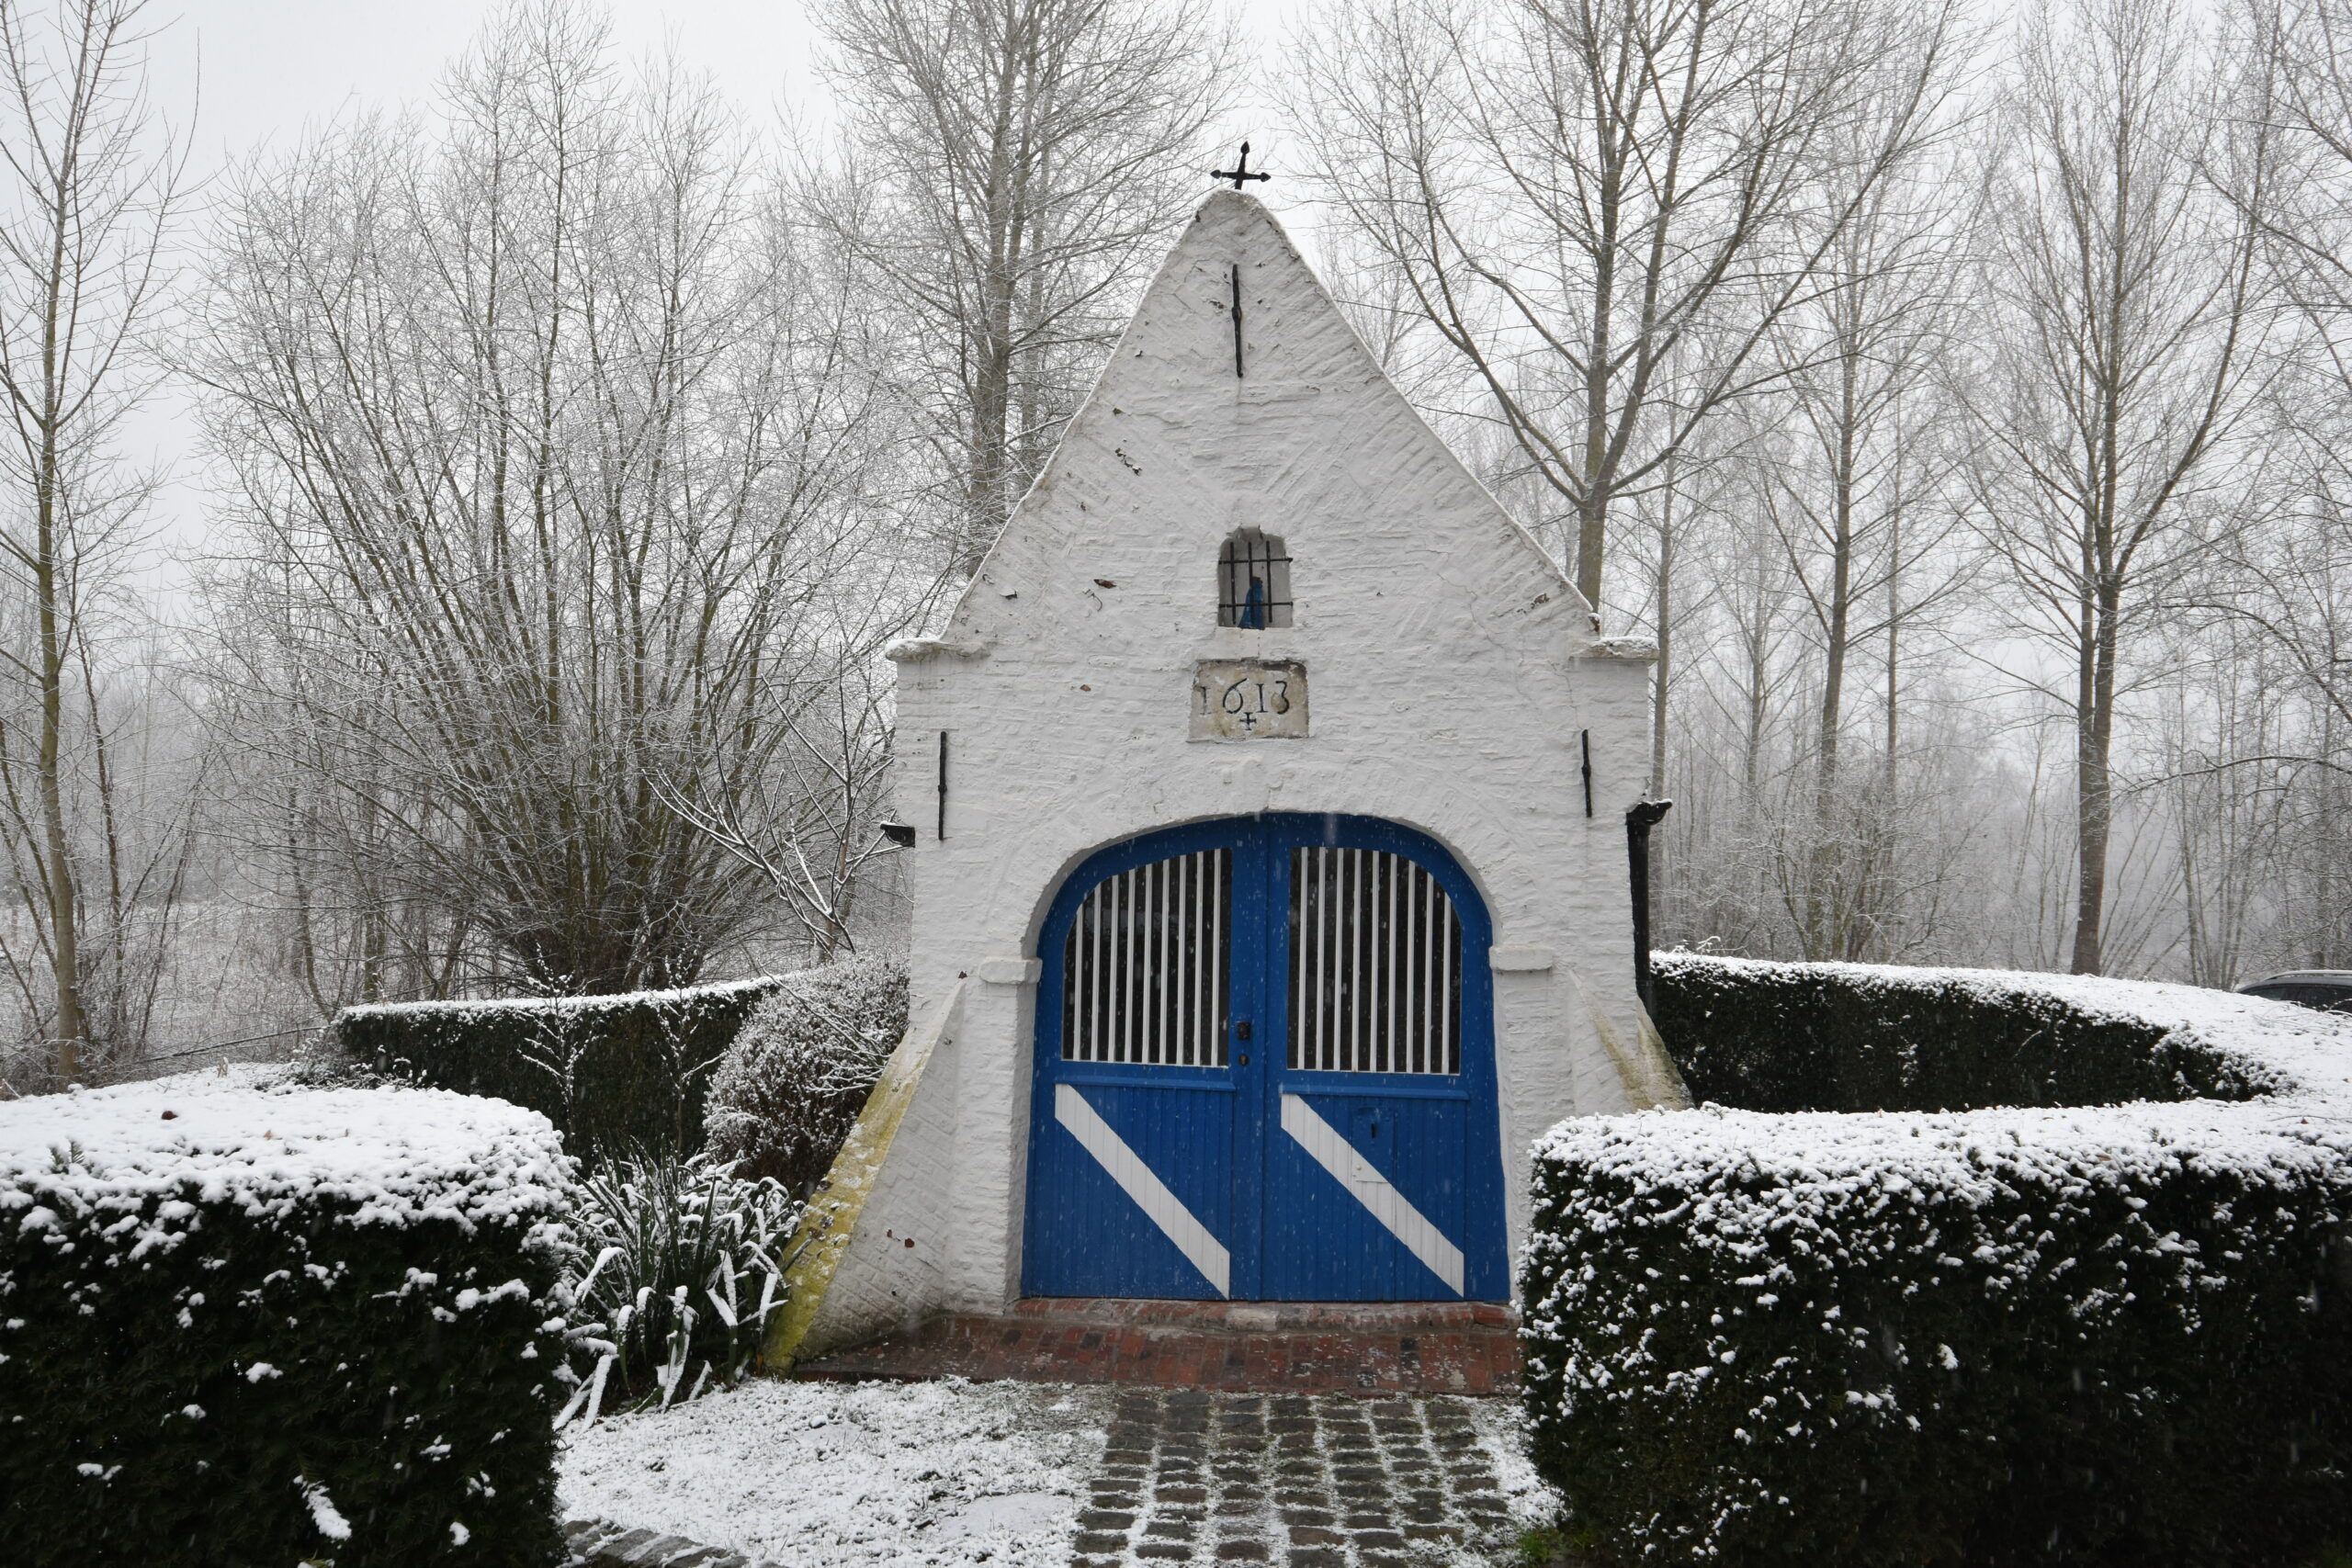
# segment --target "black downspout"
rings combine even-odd
[[[1670,800],[1651,800],[1636,803],[1626,814],[1636,993],[1645,1011],[1653,1010],[1648,851],[1651,829],[1672,808]]]

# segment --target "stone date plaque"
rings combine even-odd
[[[1196,665],[1191,697],[1189,739],[1195,740],[1238,740],[1306,738],[1308,733],[1308,694],[1306,667],[1296,660],[1203,660]]]

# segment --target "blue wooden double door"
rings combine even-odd
[[[1056,897],[1042,932],[1023,1283],[1027,1295],[1317,1301],[1503,1300],[1507,1292],[1487,913],[1467,876],[1432,840],[1395,824],[1349,816],[1271,815],[1192,825],[1111,846],[1082,863]]]

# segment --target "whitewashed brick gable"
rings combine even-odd
[[[1355,813],[1406,823],[1445,843],[1482,890],[1511,969],[1496,975],[1498,1068],[1510,1235],[1524,1237],[1529,1145],[1562,1116],[1624,1109],[1625,1094],[1591,1024],[1597,1010],[1634,1038],[1624,812],[1640,795],[1648,755],[1647,650],[1598,636],[1589,608],[1538,546],[1467,472],[1394,387],[1264,207],[1246,195],[1209,197],[1154,281],[1089,400],[939,635],[900,648],[899,814],[920,829],[908,861],[917,1013],[986,961],[1035,958],[1038,928],[1065,873],[1102,845],[1182,821],[1268,810]],[[993,1310],[1017,1293],[1035,986],[998,981],[968,994],[957,1052],[956,1116],[925,1120],[924,1137],[954,1136],[952,1220],[939,1305]],[[1304,660],[1311,691],[1311,734],[1304,739],[1189,740],[1186,717],[1196,661],[1254,657]],[[1293,558],[1294,626],[1258,631],[1216,626],[1217,550],[1241,526],[1280,537]],[[938,732],[949,735],[947,836],[935,837]],[[1240,265],[1245,374],[1234,374],[1231,267]],[[1595,773],[1590,816],[1577,771],[1579,732],[1589,730]]]

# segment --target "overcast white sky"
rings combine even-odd
[[[159,105],[181,126],[195,113],[194,171],[200,176],[266,145],[285,143],[354,109],[428,104],[444,66],[467,47],[497,0],[187,0],[175,13],[164,0],[155,16],[174,18],[153,44],[151,83]],[[605,0],[618,51],[630,60],[671,48],[688,67],[705,72],[757,123],[774,124],[781,114],[821,127],[832,112],[814,63],[818,41],[801,0]],[[184,403],[165,397],[144,423],[140,436],[178,476],[159,507],[160,540],[180,551],[201,542],[203,504]],[[1282,37],[1306,0],[1250,0],[1236,8],[1261,82],[1275,66]],[[1233,139],[1250,135],[1279,169],[1282,136],[1256,93],[1230,129]],[[1252,189],[1279,208],[1292,205],[1278,181]]]

